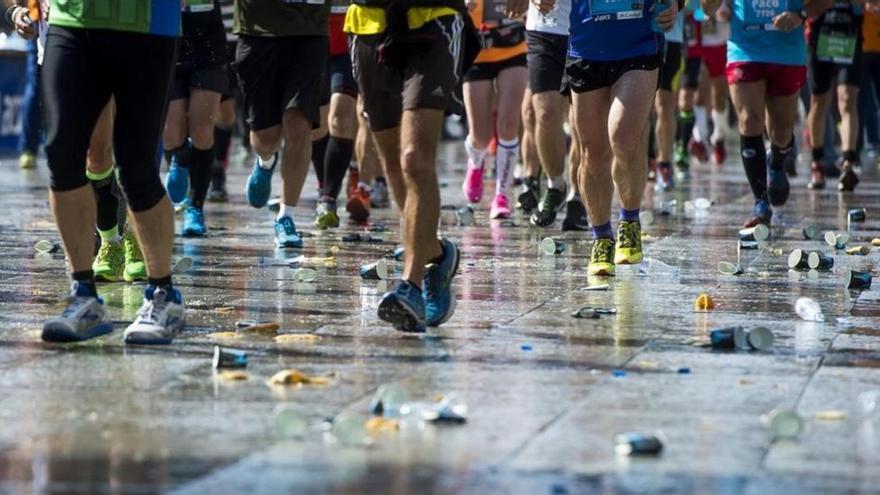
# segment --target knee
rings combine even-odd
[[[272,128],[251,132],[251,144],[255,152],[259,155],[264,158],[276,152],[280,146],[281,136],[280,128],[276,126]]]
[[[511,119],[515,121],[507,120],[496,122],[496,129],[499,139],[510,141],[518,138],[520,129],[519,122],[514,119]]]
[[[740,133],[749,136],[760,134],[763,132],[763,115],[746,109],[743,109],[738,112]]]
[[[94,173],[101,173],[112,167],[113,162],[112,147],[108,145],[104,146],[91,146],[87,153],[87,160],[88,170]]]
[[[838,93],[838,102],[842,112],[851,114],[857,112],[858,98],[857,96],[853,91],[845,87]]]
[[[175,126],[167,126],[167,124],[162,137],[164,149],[173,149],[182,146],[187,137],[183,131]]]
[[[329,132],[331,136],[349,139],[353,139],[356,132],[356,126],[355,119],[334,113],[331,116],[329,120]]]
[[[310,140],[312,131],[312,124],[303,112],[295,109],[285,111],[282,125],[284,138],[289,143],[303,143]]]
[[[433,170],[433,163],[425,153],[418,151],[417,146],[409,146],[401,152],[401,168],[404,176],[410,180],[418,182],[426,179],[430,177]]]
[[[190,130],[190,137],[194,147],[200,149],[208,149],[213,147],[214,135],[214,131],[213,126],[202,126]]]

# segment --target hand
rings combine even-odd
[[[16,32],[25,39],[31,39],[35,36],[36,32],[34,28],[33,23],[28,14],[28,9],[23,7],[18,7],[13,12],[11,16]]]
[[[773,20],[773,25],[779,30],[787,33],[801,26],[803,22],[800,16],[792,12],[783,12],[775,17]]]
[[[520,18],[525,15],[528,9],[528,4],[529,0],[507,0],[507,14],[509,18],[514,19]]]
[[[469,12],[473,12],[477,7],[477,1],[475,0],[467,0],[466,3],[466,7]]]
[[[731,14],[730,10],[726,5],[722,5],[716,12],[716,20],[723,22],[730,22],[731,18]]]
[[[533,5],[535,6],[540,13],[544,14],[548,13],[554,9],[556,4],[556,0],[531,0]]]
[[[675,24],[678,11],[678,5],[676,0],[665,0],[669,2],[669,6],[665,10],[658,14],[656,18],[658,26],[665,32],[668,32],[672,30]]]
[[[866,11],[871,13],[876,14],[880,13],[880,0],[866,0],[864,6]]]

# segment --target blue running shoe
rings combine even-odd
[[[275,220],[275,236],[276,246],[280,248],[303,248],[303,243],[302,237],[296,229],[295,224],[292,218],[286,216]]]
[[[787,173],[784,168],[774,169],[770,167],[768,171],[769,177],[767,192],[770,204],[774,206],[784,205],[789,197],[790,191],[790,185]]]
[[[165,186],[170,200],[174,203],[179,203],[186,199],[189,192],[190,185],[189,170],[178,163],[176,156],[172,156],[169,166],[169,170],[166,179]]]
[[[455,307],[455,298],[451,288],[451,281],[456,274],[459,266],[460,254],[455,244],[446,238],[440,240],[443,252],[442,260],[438,263],[433,263],[427,266],[424,278],[424,292],[426,323],[430,326],[439,326],[448,320],[453,314]]]
[[[259,166],[259,158],[255,158],[255,162],[247,183],[247,196],[249,204],[255,208],[262,208],[267,204],[270,197],[272,176],[278,161],[277,152],[273,159],[272,167],[268,170]]]
[[[773,213],[769,203],[765,197],[756,201],[753,209],[752,216],[743,224],[743,228],[750,228],[760,224],[770,226]]]
[[[425,333],[425,309],[422,291],[408,281],[404,280],[399,283],[395,289],[385,294],[379,302],[378,311],[379,318],[392,324],[396,330],[411,333]]]
[[[81,341],[97,337],[111,332],[113,327],[102,300],[94,295],[85,284],[74,281],[68,301],[68,305],[61,316],[50,319],[44,324],[41,337],[44,342],[72,342]]]
[[[204,214],[202,209],[190,206],[184,211],[184,222],[182,232],[183,237],[202,237],[206,235],[207,231],[204,219]]]

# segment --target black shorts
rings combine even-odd
[[[863,63],[862,36],[858,38],[852,64],[847,64],[819,61],[816,53],[818,33],[811,33],[809,47],[808,79],[811,93],[815,95],[826,93],[833,88],[835,84],[851,86],[861,86]]]
[[[383,40],[382,35],[352,35],[350,46],[353,63],[353,71],[363,99],[365,113],[371,130],[380,131],[399,127],[403,110],[432,109],[454,112],[461,111],[464,105],[456,91],[459,84],[463,61],[461,48],[464,38],[465,23],[461,15],[448,15],[430,21],[418,30],[429,42],[408,46],[401,55],[405,63],[405,68],[401,70],[376,62],[377,47]]]
[[[228,59],[226,35],[222,23],[190,23],[184,22],[184,36],[180,38],[178,56],[170,99],[172,100],[189,98],[191,88],[211,91],[223,94],[229,91]]]
[[[331,55],[321,102],[322,106],[329,104],[332,94],[345,94],[357,99],[358,91],[357,83],[354,78],[351,59],[349,54]]]
[[[300,109],[313,124],[315,128],[319,127],[320,118],[319,108],[329,56],[328,37],[321,36],[259,37],[240,35],[234,65],[238,77],[248,124],[252,130],[257,131],[281,124],[284,112],[290,109]]]
[[[683,87],[689,90],[694,90],[698,89],[700,80],[700,75],[703,62],[703,57],[687,57],[685,65]]]
[[[482,81],[487,80],[491,81],[497,78],[500,72],[506,69],[516,67],[527,67],[527,59],[526,54],[521,54],[504,60],[493,62],[488,62],[474,63],[465,74],[464,78],[464,82]]]
[[[613,86],[624,73],[636,70],[648,71],[657,70],[662,64],[662,53],[641,56],[615,61],[594,61],[568,56],[566,63],[566,77],[571,90],[576,93],[582,93]]]
[[[551,91],[561,91],[564,86],[565,63],[568,45],[568,36],[534,31],[526,31],[528,54],[529,87],[533,94]]]
[[[227,56],[228,66],[227,72],[229,81],[229,85],[226,92],[224,92],[221,98],[221,101],[225,101],[229,99],[235,98],[238,88],[238,81],[236,73],[231,66],[234,61],[237,41],[231,41],[227,40]]]
[[[675,91],[679,90],[680,73],[682,66],[682,43],[667,41],[665,47],[665,51],[663,55],[663,63],[660,67],[658,79],[658,89],[666,91]]]

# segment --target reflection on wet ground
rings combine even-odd
[[[175,258],[192,257],[194,266],[176,279],[188,302],[190,327],[174,346],[156,349],[123,347],[120,330],[140,306],[141,286],[102,283],[100,290],[118,324],[113,335],[72,347],[41,344],[40,322],[57,311],[67,288],[62,254],[37,255],[32,247],[39,239],[58,240],[47,207],[45,168],[22,174],[9,157],[0,166],[0,200],[8,213],[0,221],[0,361],[2,396],[0,440],[0,492],[19,493],[497,493],[870,493],[880,481],[880,419],[865,419],[856,404],[861,393],[880,389],[880,299],[876,292],[845,289],[846,270],[875,271],[877,252],[855,257],[803,237],[801,229],[814,222],[824,230],[847,231],[846,210],[866,206],[867,221],[850,225],[851,245],[869,245],[880,221],[876,181],[863,181],[855,195],[806,191],[806,167],[794,182],[792,200],[780,211],[768,245],[756,250],[737,251],[737,229],[752,204],[740,168],[732,162],[723,167],[695,166],[690,184],[671,193],[646,195],[655,222],[645,226],[645,247],[650,263],[620,269],[607,291],[588,291],[585,273],[589,246],[586,234],[536,229],[519,217],[513,227],[488,222],[485,204],[477,209],[476,226],[455,227],[454,210],[443,210],[442,231],[463,247],[462,271],[455,283],[459,307],[452,321],[424,336],[402,336],[375,318],[378,298],[392,281],[365,281],[358,276],[358,265],[378,260],[398,245],[398,223],[392,210],[375,210],[370,234],[384,242],[343,242],[343,235],[369,230],[353,224],[328,233],[311,230],[315,181],[310,177],[297,222],[309,234],[304,251],[279,252],[271,246],[271,213],[244,206],[245,168],[232,167],[232,204],[208,206],[209,238],[176,240]],[[379,385],[394,383],[423,401],[454,390],[470,408],[465,425],[412,424],[379,436],[368,446],[349,446],[324,432],[324,420],[345,413],[365,414]],[[714,351],[706,346],[710,329],[739,325],[768,327],[776,337],[770,352]],[[612,436],[623,431],[662,432],[666,448],[660,457],[628,458],[614,455]],[[771,441],[759,416],[777,407],[794,408],[804,419],[805,429],[797,440]],[[442,148],[443,203],[460,206],[463,163],[457,144]],[[214,371],[211,364],[214,343],[248,351],[250,363],[240,381]],[[835,263],[831,271],[788,271],[785,257],[794,248],[833,254]],[[265,384],[270,375],[287,368],[332,378],[327,386],[278,387]],[[799,296],[819,300],[825,323],[800,321],[793,310]],[[237,319],[279,322],[279,334],[236,331]],[[567,246],[561,256],[542,255],[538,243],[551,234]],[[615,308],[617,314],[583,319],[570,316],[580,307]],[[301,256],[299,265],[317,270],[316,282],[297,281],[291,263]],[[692,301],[702,292],[714,298],[716,309],[695,313]],[[737,263],[745,270],[740,276],[720,274],[718,261]],[[701,196],[715,202],[706,210],[692,205]]]

